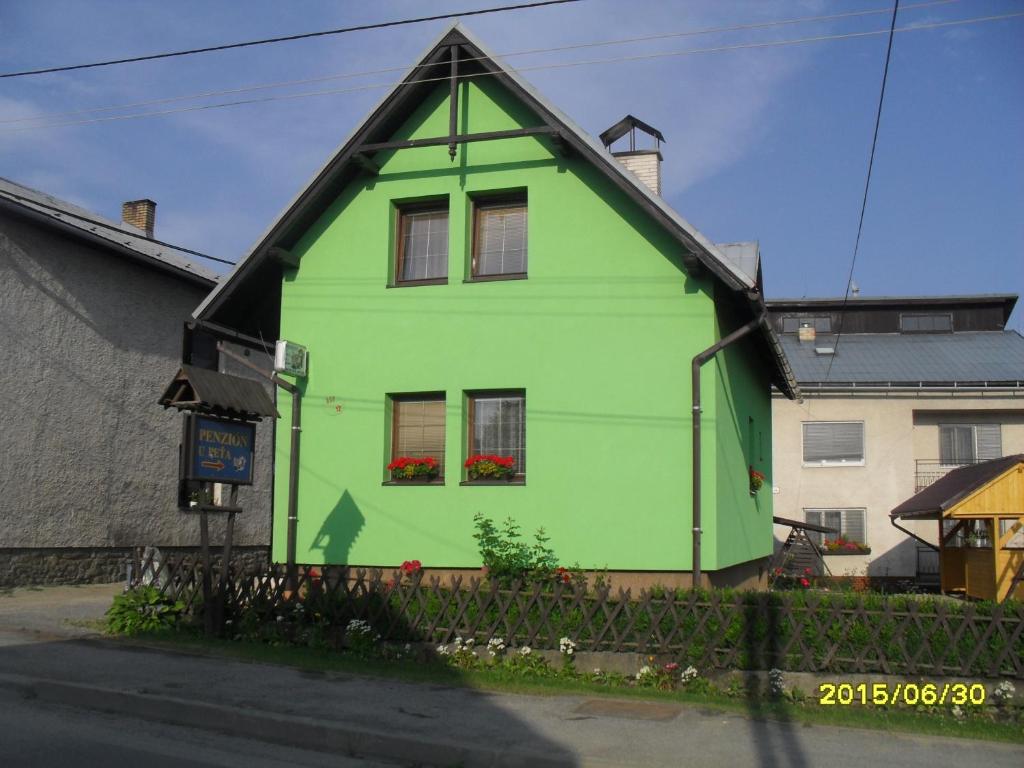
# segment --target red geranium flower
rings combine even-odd
[[[801,578],[800,581],[801,586],[805,587],[809,587],[811,585],[810,584],[809,580],[805,578]]]

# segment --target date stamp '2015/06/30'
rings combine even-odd
[[[979,683],[952,682],[948,683],[875,683],[823,683],[818,686],[820,704],[828,706],[862,705],[951,706],[983,706],[986,700],[986,687]]]

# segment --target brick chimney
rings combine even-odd
[[[145,237],[150,238],[154,237],[156,203],[148,198],[132,201],[124,202],[122,206],[122,221],[145,232]]]
[[[602,143],[623,166],[657,194],[661,194],[661,168],[662,156],[659,145],[665,140],[660,131],[630,115],[626,117],[599,135]],[[654,148],[637,148],[637,129],[654,138]],[[611,144],[628,134],[629,138],[629,148],[615,151],[611,151]]]
[[[805,322],[800,324],[798,331],[798,342],[814,342],[816,338],[816,330],[813,324]]]

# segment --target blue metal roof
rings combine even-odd
[[[782,335],[782,345],[799,384],[868,384],[904,386],[950,384],[1008,384],[1024,386],[1024,337],[1015,331],[991,331],[942,334],[844,334],[836,345],[836,335],[819,335],[814,341],[800,342],[795,335]],[[822,354],[819,350],[836,348],[835,355]]]

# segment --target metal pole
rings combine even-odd
[[[455,140],[457,135],[458,105],[458,46],[453,44],[450,48],[451,63],[450,84],[449,142],[448,147],[450,158],[454,161],[457,151],[457,144]]]
[[[285,586],[287,594],[297,589],[296,551],[297,505],[300,435],[301,431],[301,390],[295,385],[279,377],[276,373],[268,375],[252,362],[233,352],[222,344],[218,344],[218,351],[266,377],[273,383],[288,392],[292,399],[292,406],[287,521],[286,564],[286,579]]]
[[[289,471],[288,508],[287,543],[287,558],[286,589],[291,592],[295,591],[297,587],[296,554],[298,477],[301,423],[301,395],[297,387],[292,386],[290,392],[292,399],[292,414]]]
[[[701,408],[700,370],[704,363],[713,358],[716,353],[746,336],[758,328],[766,321],[767,313],[764,309],[758,317],[696,355],[692,360],[691,368],[692,414],[692,578],[693,588],[699,588],[702,579],[701,558]]]

